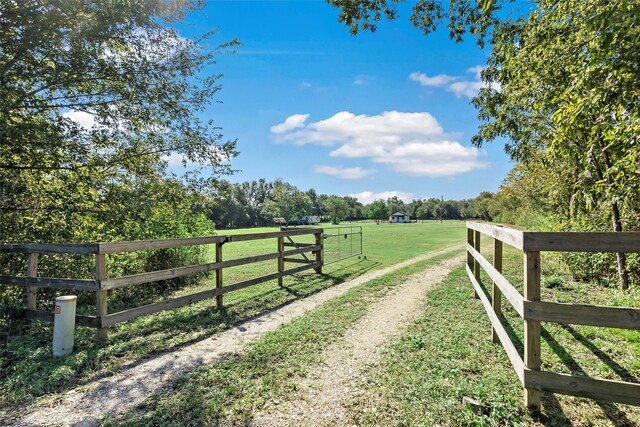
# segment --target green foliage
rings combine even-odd
[[[220,228],[227,228],[261,226],[272,224],[273,219],[268,217],[269,212],[264,212],[263,207],[264,203],[268,200],[272,193],[274,183],[267,183],[265,179],[261,179],[257,181],[245,182],[238,184],[234,184],[224,181],[216,182],[214,193],[212,197],[213,201],[209,216],[216,224]]]
[[[435,0],[419,0],[414,3],[410,20],[415,27],[419,29],[426,35],[435,31],[441,24],[446,23],[450,38],[458,42],[462,41],[467,32],[475,37],[479,45],[483,46],[493,24],[497,22],[501,7],[506,3],[511,3],[513,0],[484,0],[476,2],[470,2],[466,0],[451,0],[447,2]],[[355,35],[360,31],[376,32],[377,23],[384,17],[390,20],[395,19],[398,15],[394,5],[402,0],[327,0],[333,7],[341,10],[338,20],[350,28],[350,32]]]
[[[333,224],[339,224],[342,219],[346,216],[348,211],[348,207],[347,203],[344,199],[337,197],[329,197],[324,203],[325,208],[328,212],[330,217]]]
[[[51,352],[52,325],[44,322],[12,321],[0,315],[0,406],[24,404],[43,394],[58,393],[80,383],[86,383],[98,377],[111,375],[130,363],[203,339],[257,315],[319,292],[372,270],[383,268],[430,251],[437,251],[463,241],[465,229],[461,222],[446,222],[442,224],[414,224],[399,228],[386,224],[378,226],[372,223],[362,223],[366,240],[365,252],[368,258],[332,264],[324,267],[323,274],[303,273],[285,278],[285,287],[278,286],[276,280],[230,293],[225,296],[225,309],[217,310],[215,298],[205,300],[195,304],[147,316],[117,325],[110,329],[108,343],[95,342],[95,329],[83,327],[76,328],[76,344],[74,354],[66,358],[54,357]],[[224,245],[225,260],[273,252],[275,248],[275,240],[268,239]],[[249,265],[225,270],[225,283],[229,284],[274,272],[276,264],[270,262]],[[216,285],[210,279],[189,285],[166,296],[173,297],[206,290]],[[272,228],[225,231],[229,234],[235,234],[276,231]],[[126,307],[124,302],[112,300],[110,293],[109,302],[110,311]],[[70,376],[50,378],[50,372],[59,370]],[[399,243],[393,246],[388,244],[390,240]],[[162,299],[157,296],[153,303]],[[85,313],[93,315],[95,311]]]
[[[212,102],[214,94],[220,89],[216,76],[202,74],[203,66],[213,63],[214,56],[238,42],[234,41],[220,45],[209,51],[203,49],[202,41],[210,38],[209,34],[196,41],[181,37],[170,24],[198,6],[199,2],[191,0],[172,2],[122,1],[58,1],[44,2],[43,1],[3,2],[0,10],[4,23],[0,32],[0,74],[4,77],[0,92],[0,169],[5,191],[2,200],[2,209],[32,208],[33,201],[17,196],[20,188],[38,196],[39,206],[50,206],[53,198],[46,196],[49,191],[35,191],[53,179],[69,180],[61,191],[75,192],[76,186],[93,177],[96,183],[121,174],[145,175],[167,163],[163,156],[178,153],[189,161],[208,164],[222,173],[230,169],[224,162],[233,154],[234,142],[222,143],[219,130],[210,123],[202,123],[197,115]],[[78,193],[80,199],[99,187],[89,187]]]
[[[384,201],[383,200],[379,200],[373,202],[365,207],[365,214],[370,218],[374,219],[378,222],[385,219],[389,215],[389,211]]]
[[[550,288],[554,288],[561,287],[563,284],[563,277],[559,275],[553,274],[554,275],[543,276],[542,281],[542,283],[545,287]]]
[[[49,242],[63,241],[77,242],[124,241],[211,235],[215,233],[213,226],[204,213],[205,199],[197,193],[188,189],[180,181],[153,177],[143,179],[133,179],[111,184],[106,198],[110,201],[108,211],[100,211],[64,218],[65,222],[52,227],[47,216],[33,216],[12,225],[14,239],[28,241],[35,229],[38,241]],[[114,277],[201,263],[204,255],[202,246],[176,249],[113,254],[108,255],[109,276]],[[39,257],[39,275],[46,277],[67,277],[92,278],[94,273],[94,262],[91,256],[50,255]],[[184,278],[166,282],[151,288],[138,287],[133,290],[117,290],[112,292],[110,304],[130,304],[137,299],[143,300],[155,292],[162,293],[193,280]],[[26,258],[22,256],[10,256],[2,254],[0,258],[6,262],[0,263],[0,274],[25,275]],[[0,305],[19,305],[23,295],[19,290],[3,288],[3,292],[0,296]],[[50,301],[60,291],[48,290],[39,290],[38,297],[43,304]],[[79,305],[93,305],[95,296],[90,293],[80,293]]]
[[[186,162],[208,167],[215,175],[232,172],[227,161],[235,155],[235,142],[224,140],[212,122],[203,123],[199,117],[221,87],[217,76],[204,73],[205,66],[212,64],[216,55],[238,43],[234,40],[209,49],[203,42],[212,40],[212,33],[197,40],[185,39],[170,25],[202,4],[197,0],[183,0],[172,2],[124,1],[48,1],[0,2],[2,25],[0,32],[0,166],[0,243],[69,243],[179,237],[213,233],[213,228],[202,213],[207,201],[197,193],[198,169],[185,175],[183,180],[167,176],[165,170],[170,156],[179,156]],[[199,262],[201,255],[198,250],[188,249],[111,256],[110,275],[128,274]],[[67,277],[91,277],[93,268],[90,256],[41,256],[39,271],[40,276]],[[0,274],[24,274],[24,257],[2,257]],[[20,297],[18,293],[2,289],[0,303],[15,303]],[[44,299],[51,298],[51,291],[38,294]]]
[[[512,1],[419,0],[415,5],[411,21],[427,34],[446,21],[450,38],[460,42],[466,32],[474,35],[481,47],[489,34],[492,45],[487,67],[481,74],[486,85],[473,102],[483,123],[473,141],[477,145],[500,138],[508,138],[506,149],[513,159],[521,163],[513,182],[531,190],[534,196],[501,194],[494,204],[495,216],[512,223],[583,231],[582,224],[594,220],[587,228],[618,231],[638,229],[640,176],[637,172],[640,153],[640,79],[640,3],[628,0],[608,0],[570,1],[538,0],[527,11],[519,11]],[[373,30],[382,13],[392,9],[393,1],[361,0],[347,3],[333,0],[331,4],[342,9],[339,20],[350,26],[353,34],[360,29]],[[628,286],[628,261],[625,254],[616,254],[617,268],[622,289]],[[528,204],[539,196],[543,203]],[[511,4],[510,14],[500,10]],[[519,185],[514,185],[507,189],[520,190]],[[447,206],[443,204],[439,209],[443,214]]]
[[[474,141],[478,145],[498,137],[509,137],[507,149],[515,160],[538,163],[538,170],[550,166],[557,175],[554,181],[565,195],[561,204],[556,204],[552,193],[546,198],[559,216],[561,228],[577,230],[589,229],[618,231],[638,229],[637,196],[640,192],[640,178],[637,173],[640,88],[637,77],[640,60],[640,6],[637,2],[592,0],[588,2],[573,2],[537,1],[537,7],[529,15],[517,20],[508,20],[495,27],[493,47],[488,67],[483,73],[483,80],[498,82],[501,90],[483,89],[474,102],[484,123]],[[625,254],[617,254],[616,259],[622,288],[629,286]],[[540,179],[550,175],[530,168],[529,173]]]
[[[273,182],[272,190],[270,196],[264,203],[262,207],[263,215],[269,218],[282,217],[287,220],[296,219],[309,214],[311,210],[311,201],[308,195],[298,189],[294,186],[279,179]]]

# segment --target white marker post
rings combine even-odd
[[[70,355],[73,350],[74,341],[75,323],[76,304],[77,296],[60,296],[55,299],[54,325],[53,338],[53,356],[61,356]]]

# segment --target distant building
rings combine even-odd
[[[409,223],[410,221],[410,215],[404,212],[400,211],[390,215],[389,220],[390,223]]]

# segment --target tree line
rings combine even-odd
[[[225,181],[218,183],[211,195],[211,207],[208,215],[218,228],[230,228],[264,226],[274,225],[274,218],[295,219],[310,215],[319,216],[322,220],[337,224],[342,221],[359,221],[368,219],[379,221],[388,219],[389,215],[399,211],[407,212],[413,220],[444,219],[466,219],[471,218],[491,220],[489,200],[493,197],[493,193],[483,191],[477,198],[461,200],[443,200],[436,198],[416,199],[407,203],[395,196],[384,200],[377,200],[365,205],[352,196],[341,196],[318,193],[314,188],[304,191],[280,179],[271,182],[262,179],[235,184]]]

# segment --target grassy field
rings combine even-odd
[[[443,224],[432,222],[423,224],[387,224],[361,223],[364,236],[364,258],[353,258],[332,264],[326,267],[321,275],[308,272],[285,278],[283,288],[274,281],[226,294],[224,309],[215,309],[215,300],[205,301],[185,307],[140,318],[111,328],[108,343],[95,343],[93,328],[77,328],[75,351],[70,357],[53,358],[51,347],[52,325],[44,322],[16,321],[0,318],[0,336],[6,337],[6,345],[0,346],[0,407],[8,408],[27,403],[40,396],[50,395],[113,373],[121,367],[134,363],[142,358],[174,349],[216,334],[245,319],[312,294],[370,271],[390,265],[406,259],[462,241],[465,232],[463,222],[447,222]],[[276,239],[224,245],[224,258],[229,259],[276,251]],[[231,284],[248,278],[275,272],[275,261],[224,270],[225,284]],[[211,280],[204,280],[199,283],[161,297],[170,297],[196,292],[213,286]],[[244,230],[225,230],[219,234],[251,233],[277,230],[274,228]],[[109,311],[113,312],[127,307],[110,306]],[[146,299],[139,304],[155,301]]]

